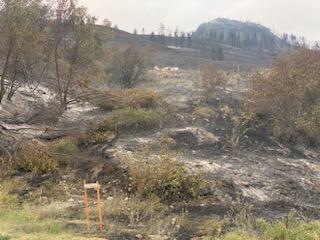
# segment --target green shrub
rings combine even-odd
[[[2,193],[0,190],[0,207],[13,208],[17,207],[19,203],[17,195],[11,195],[7,193]]]
[[[252,232],[240,229],[236,229],[238,230],[235,230],[226,234],[222,239],[223,240],[261,240],[263,239],[259,238],[253,233]]]
[[[50,150],[54,153],[71,155],[77,153],[78,151],[78,147],[75,139],[70,137],[66,137],[66,138],[61,139],[56,142],[52,145],[51,146]]]
[[[204,182],[202,177],[200,174],[196,175],[191,175],[184,164],[178,161],[174,155],[168,151],[164,151],[155,157],[152,157],[150,153],[141,151],[131,155],[120,154],[119,157],[128,167],[132,186],[138,195],[144,198],[157,198],[164,202],[173,202],[181,200],[193,199],[199,197]]]
[[[5,236],[0,234],[0,240],[10,240],[10,237],[9,236]]]
[[[35,174],[40,174],[51,173],[57,170],[58,166],[58,162],[56,160],[49,152],[49,150],[47,146],[42,146],[37,143],[33,143],[25,146],[22,149],[18,154],[15,160],[15,167],[16,169],[25,171],[32,172]]]
[[[111,124],[112,122],[113,126],[112,127],[119,130],[137,129],[140,128],[149,129],[155,127],[159,127],[161,124],[163,120],[165,113],[166,112],[162,109],[149,110],[142,108],[124,108],[126,109],[121,109],[114,112],[113,113]]]
[[[155,92],[151,90],[143,89],[130,89],[128,90],[105,90],[97,92],[97,100],[96,104],[101,108],[105,110],[113,110],[130,107],[135,108],[155,108],[161,106],[162,99],[160,95]]]
[[[114,111],[112,115],[106,119],[101,123],[92,126],[87,134],[84,138],[84,142],[87,144],[98,144],[107,142],[115,137],[113,136],[120,131],[126,130],[149,129],[155,128],[160,126],[163,120],[165,113],[164,109],[158,109],[152,110],[141,108],[127,108]]]
[[[264,239],[273,240],[283,239],[284,240],[316,240],[320,239],[320,222],[316,221],[312,221],[308,222],[295,219],[290,213],[287,220],[278,221],[274,223],[269,223],[263,220],[258,221],[259,229],[258,229],[262,234]]]
[[[281,220],[271,223],[261,219],[255,220],[255,225],[250,227],[242,228],[238,228],[224,235],[224,237],[218,239],[225,240],[320,240],[320,221],[304,221],[296,219],[295,214],[289,213],[287,219]]]

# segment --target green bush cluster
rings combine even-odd
[[[75,139],[70,137],[66,137],[59,140],[52,144],[50,150],[54,153],[71,155],[77,153],[79,149],[78,148],[77,143]]]
[[[116,133],[127,130],[148,129],[156,128],[160,126],[163,120],[165,115],[165,111],[160,108],[155,109],[135,108],[129,107],[127,108],[121,109],[113,111],[112,115],[99,124],[92,126],[85,138],[85,142],[88,144],[98,144],[106,142],[113,138]]]
[[[225,234],[221,237],[214,236],[210,235],[202,239],[208,239],[231,240],[316,240],[320,239],[320,221],[304,221],[296,219],[295,214],[289,213],[287,219],[281,220],[271,223],[261,219],[256,220],[255,225],[250,227],[242,228],[240,227]]]
[[[113,110],[131,107],[134,108],[156,108],[160,106],[162,102],[161,96],[157,93],[151,90],[145,89],[131,89],[127,90],[108,90],[98,91],[96,95],[98,96],[96,102],[99,107],[105,110]]]
[[[124,131],[142,129],[149,129],[159,127],[163,121],[166,112],[163,107],[163,102],[161,96],[157,93],[151,90],[143,89],[128,89],[126,90],[104,90],[96,92],[97,100],[94,101],[99,107],[105,110],[112,110],[112,115],[108,117],[101,123],[93,124],[86,135],[82,139],[85,144],[90,145],[105,143],[113,139],[119,132]]]
[[[0,190],[0,207],[6,206],[4,207],[9,208],[7,207],[12,208],[16,208],[14,207],[18,206],[19,202],[17,195],[13,195],[6,193],[2,193]]]
[[[10,237],[9,236],[5,236],[0,234],[0,240],[10,240]]]
[[[162,109],[152,109],[150,110],[142,108],[135,108],[129,107],[127,108],[121,109],[114,112],[113,114],[111,123],[115,129],[121,130],[136,129],[142,128],[147,129],[160,126],[163,120],[164,114],[165,116],[165,111]]]
[[[178,161],[175,156],[167,150],[154,158],[149,153],[141,151],[131,156],[127,155],[120,155],[119,158],[128,166],[130,179],[131,179],[131,184],[133,188],[140,197],[150,199],[158,198],[163,202],[168,203],[183,200],[193,199],[199,197],[204,184],[203,177],[199,174],[195,175],[191,175],[184,164]]]

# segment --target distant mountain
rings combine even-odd
[[[152,49],[154,53],[154,63],[159,66],[176,66],[182,68],[192,68],[196,69],[200,66],[207,63],[212,63],[221,68],[228,70],[247,70],[259,68],[266,68],[270,67],[272,60],[283,52],[297,45],[293,44],[296,37],[285,35],[281,38],[275,34],[269,29],[261,24],[219,18],[210,22],[201,24],[194,33],[183,32],[183,31],[168,35],[162,34],[133,34],[117,29],[112,29],[112,38],[105,39],[105,47],[117,46],[123,49],[132,43],[141,48],[146,49]],[[100,31],[104,31],[103,26]]]
[[[227,45],[237,48],[249,50],[269,51],[270,52],[277,53],[290,48],[290,45],[284,40],[275,35],[270,29],[260,24],[249,22],[245,22],[234,20],[227,19],[223,18],[218,18],[210,22],[201,24],[193,34],[192,37],[194,41],[202,42],[202,43],[207,45],[212,43],[216,44],[220,44]]]

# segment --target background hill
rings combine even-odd
[[[270,66],[272,59],[282,52],[288,50],[291,46],[288,42],[280,38],[274,34],[267,28],[259,24],[248,22],[243,22],[219,18],[210,22],[201,24],[194,33],[177,32],[173,35],[169,36],[158,34],[143,35],[133,34],[117,29],[112,29],[113,34],[111,39],[106,39],[106,46],[117,46],[124,47],[131,43],[143,48],[153,49],[155,53],[154,63],[160,67],[169,66],[174,66],[186,69],[191,68],[196,69],[201,65],[207,63],[213,63],[219,67],[228,70],[235,70],[239,68],[242,70],[250,70],[256,68],[265,68]]]
[[[271,30],[264,26],[256,23],[248,22],[244,22],[222,18],[218,18],[210,22],[201,24],[195,32],[193,33],[192,38],[197,40],[213,42],[232,46],[238,48],[243,49],[263,51],[267,51],[277,53],[281,52],[289,48],[290,46],[287,42],[274,34]]]

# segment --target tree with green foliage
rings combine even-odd
[[[12,98],[15,92],[24,82],[28,80],[31,67],[34,67],[38,62],[38,58],[32,58],[36,55],[34,49],[42,49],[44,31],[46,31],[46,20],[45,18],[47,11],[46,7],[39,0],[4,0],[0,2],[1,9],[0,12],[0,26],[1,34],[0,39],[1,43],[0,50],[2,60],[4,64],[1,71],[0,84],[0,104],[6,93],[9,100]]]
[[[57,87],[57,92],[60,104],[61,111],[66,110],[67,106],[69,102],[68,98],[70,93],[75,85],[82,87],[88,86],[90,79],[99,72],[97,67],[96,60],[101,57],[102,49],[102,43],[96,30],[95,22],[95,18],[88,15],[85,9],[76,5],[73,0],[60,0],[56,9],[55,10],[55,22],[51,33],[53,41],[54,49],[55,78]]]

